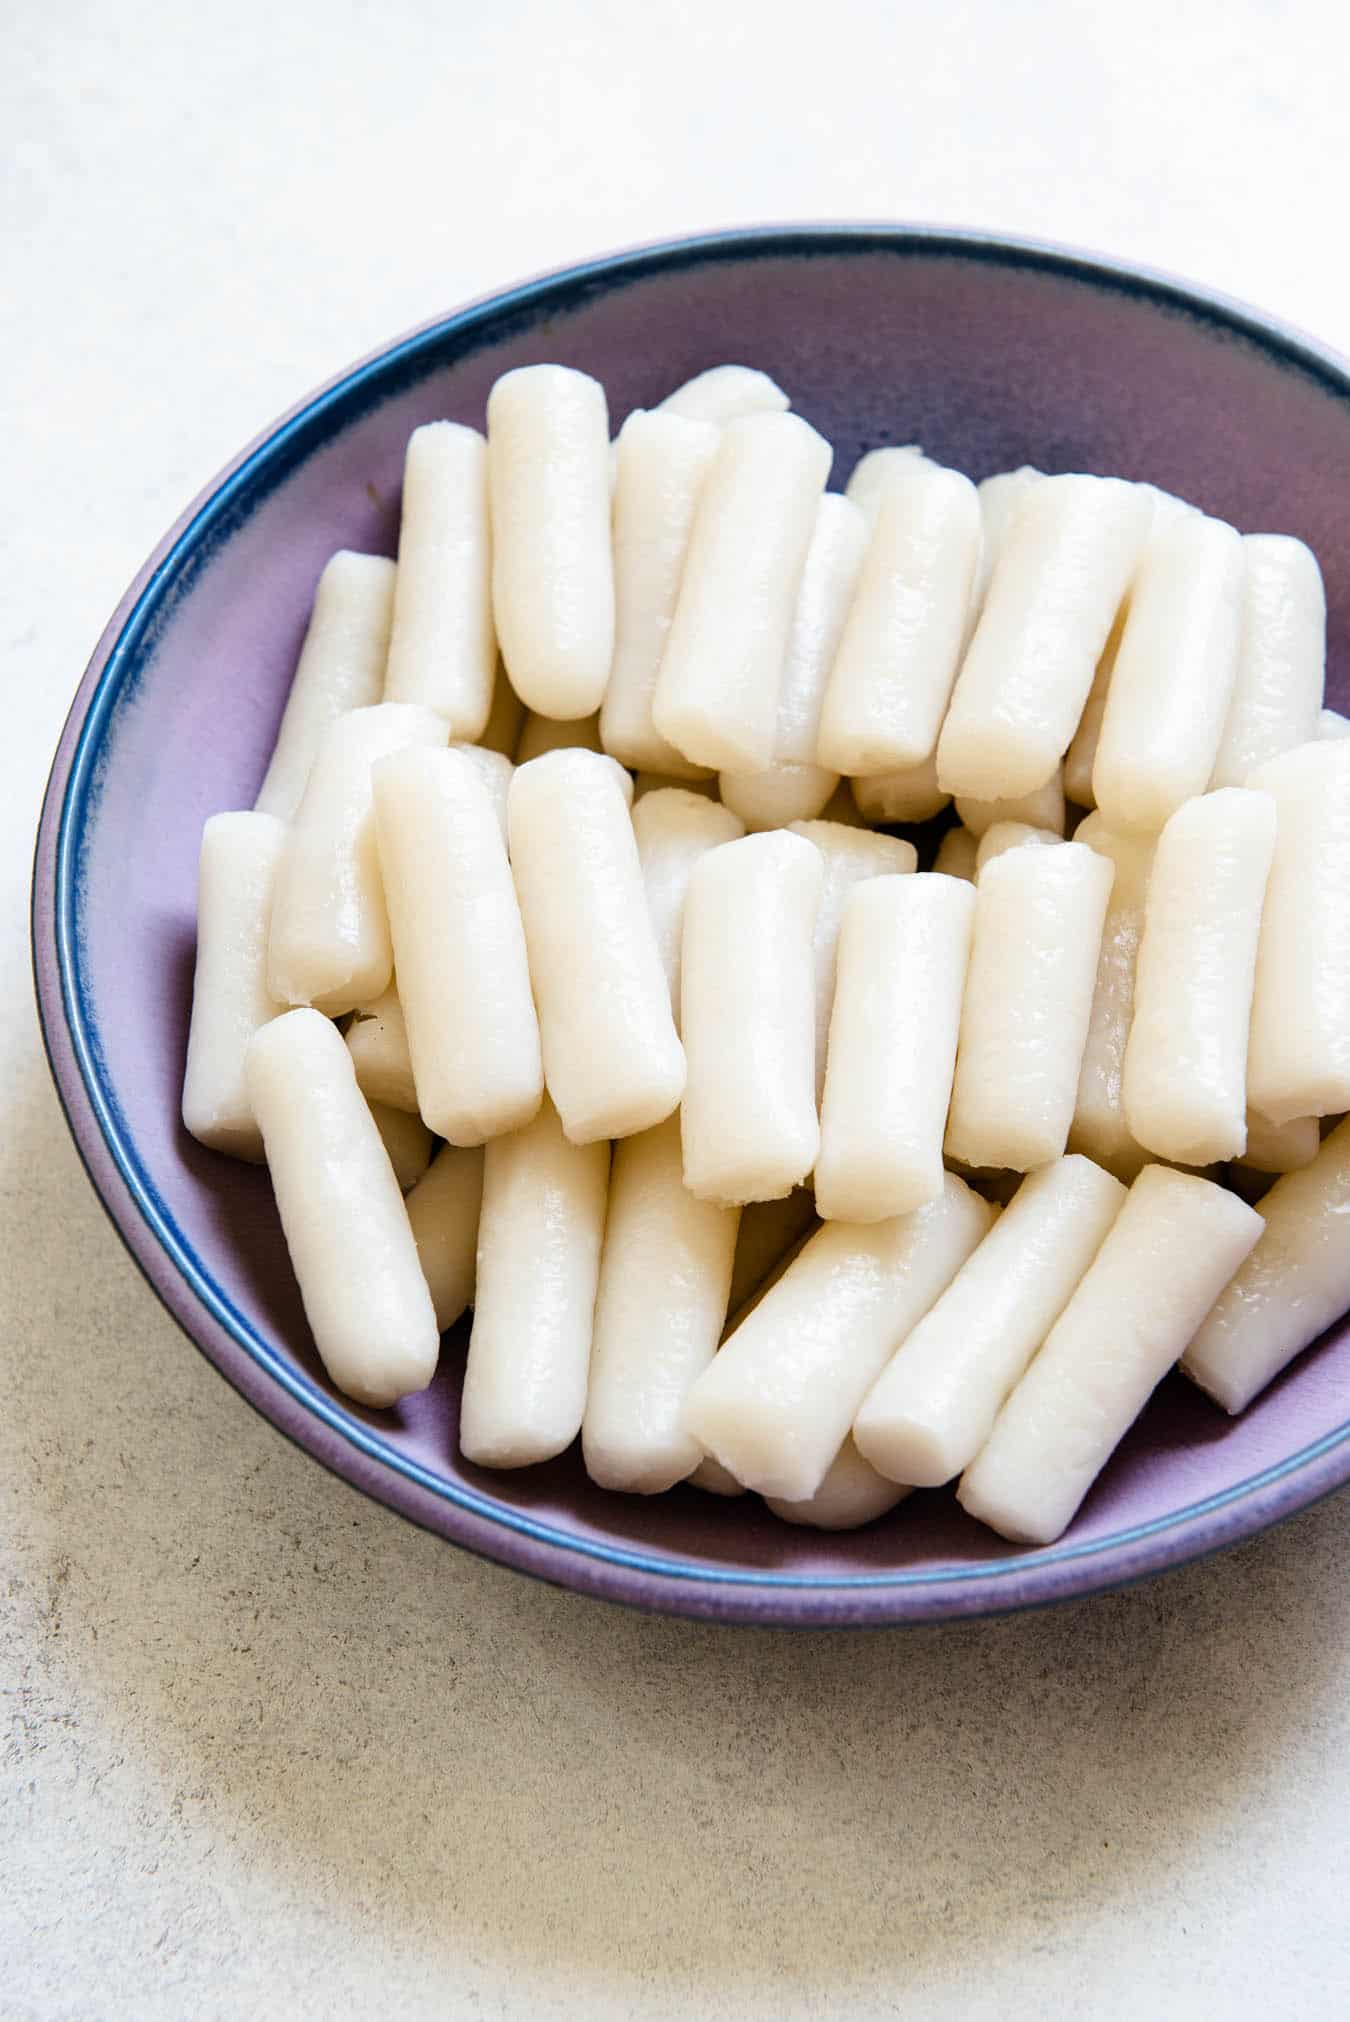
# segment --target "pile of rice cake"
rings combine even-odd
[[[256,807],[208,820],[200,858],[197,966],[182,1115],[202,1144],[267,1165],[316,1348],[336,1386],[380,1409],[432,1382],[446,1329],[473,1307],[458,1440],[466,1461],[512,1469],[580,1447],[593,1480],[612,1491],[757,1491],[784,1520],[835,1529],[872,1521],[917,1487],[955,1482],[962,1506],[1011,1540],[1056,1539],[1161,1378],[1175,1363],[1228,1412],[1240,1411],[1350,1303],[1350,931],[1350,723],[1324,707],[1325,603],[1318,561],[1295,537],[1238,530],[1143,482],[1021,469],[974,483],[907,444],[875,450],[831,493],[832,449],[762,372],[715,366],[611,433],[604,389],[580,370],[543,364],[504,374],[489,396],[485,433],[449,420],[418,428],[408,443],[397,561],[342,551],[327,564]]]

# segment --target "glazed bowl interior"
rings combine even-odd
[[[1245,1536],[1344,1480],[1349,1470],[1350,1333],[1341,1325],[1236,1423],[1175,1377],[1164,1384],[1057,1547],[1019,1552],[962,1516],[949,1492],[921,1493],[866,1531],[834,1537],[783,1527],[749,1497],[731,1503],[684,1489],[656,1499],[621,1498],[592,1489],[575,1454],[525,1474],[486,1474],[459,1459],[455,1431],[466,1330],[448,1336],[434,1387],[390,1413],[357,1409],[328,1386],[308,1338],[264,1173],[206,1152],[183,1133],[178,1110],[193,962],[195,861],[202,822],[213,811],[250,806],[263,773],[320,567],[337,547],[395,552],[403,448],[413,427],[443,415],[481,426],[488,387],[509,366],[561,359],[604,381],[615,421],[708,364],[732,357],[764,367],[835,446],[834,484],[876,443],[912,441],[977,478],[1019,464],[1147,478],[1250,530],[1290,530],[1314,546],[1327,577],[1330,700],[1350,704],[1350,388],[1336,360],[1262,319],[1155,279],[1043,250],[936,232],[822,229],[735,235],[620,257],[537,282],[429,326],[336,380],[245,453],[178,525],[127,595],[85,679],[59,750],[39,841],[34,900],[34,954],[48,1048],[67,1113],[94,1182],[138,1261],[190,1335],[254,1404],[328,1465],[425,1525],[530,1572],[644,1606],[737,1619],[804,1623],[891,1622],[997,1610],[1111,1585]]]

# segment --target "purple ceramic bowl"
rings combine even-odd
[[[1236,1423],[1175,1377],[1164,1385],[1057,1546],[1015,1551],[963,1516],[948,1492],[922,1493],[864,1532],[832,1537],[784,1528],[758,1506],[682,1491],[644,1501],[592,1489],[575,1454],[527,1474],[491,1475],[463,1463],[455,1440],[464,1333],[450,1337],[432,1390],[384,1414],[355,1408],[326,1383],[305,1329],[265,1174],[207,1153],[184,1134],[178,1115],[192,968],[195,861],[205,816],[254,801],[321,565],[338,546],[394,552],[403,448],[413,427],[442,415],[481,425],[489,385],[508,366],[560,359],[599,375],[619,416],[716,360],[740,358],[767,369],[836,446],[836,482],[877,442],[913,440],[976,477],[1022,463],[1151,479],[1247,529],[1290,530],[1313,545],[1327,574],[1331,700],[1350,701],[1350,368],[1264,317],[1155,276],[1044,248],[943,231],[794,228],[730,234],[621,255],[533,282],[429,324],[342,375],[290,413],[219,476],[154,552],[112,619],[81,684],[57,752],[38,836],[32,920],[38,997],[52,1068],[78,1148],[116,1226],[162,1301],[231,1383],[273,1423],[339,1474],[419,1523],[496,1560],[585,1592],[658,1610],[727,1620],[809,1626],[887,1624],[986,1614],[1114,1586],[1250,1536],[1350,1477],[1350,1329],[1340,1324]]]

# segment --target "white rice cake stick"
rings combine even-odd
[[[938,847],[933,866],[935,872],[973,882],[976,869],[977,839],[966,829],[958,823],[945,833]]]
[[[1239,1413],[1312,1341],[1350,1307],[1350,1247],[1344,1237],[1350,1210],[1350,1125],[1347,1121],[1331,1132],[1311,1164],[1281,1177],[1260,1200],[1265,1232],[1210,1309],[1182,1358],[1182,1371],[1229,1413]]]
[[[1091,688],[1076,731],[1065,758],[1064,787],[1069,802],[1090,809],[1095,805],[1092,776],[1111,678],[1129,610],[1128,592],[1099,659]],[[1151,503],[1150,536],[1182,516],[1199,517],[1197,509],[1183,501],[1150,485],[1142,484],[1137,487]]]
[[[182,1104],[183,1123],[190,1134],[212,1149],[255,1162],[263,1157],[262,1139],[253,1113],[245,1078],[245,1058],[252,1035],[286,1007],[270,993],[267,977],[268,934],[274,881],[286,833],[283,823],[268,814],[241,812],[213,815],[205,824],[199,856],[196,960]]]
[[[1325,670],[1326,604],[1322,575],[1315,556],[1303,542],[1284,535],[1256,534],[1242,540],[1243,572],[1240,633],[1235,684],[1211,780],[1214,787],[1244,785],[1256,766],[1318,736]]]
[[[583,749],[599,753],[602,749],[598,714],[570,721],[548,718],[530,710],[524,718],[515,752],[515,763],[523,764],[552,750],[565,749]]]
[[[1184,801],[1205,791],[1214,767],[1237,673],[1243,575],[1242,538],[1225,522],[1189,513],[1158,529],[1149,542],[1131,590],[1129,612],[1112,673],[1093,769],[1094,801],[1109,825],[1117,831],[1155,833]]]
[[[660,959],[667,979],[673,1016],[679,1029],[681,1014],[681,956],[685,900],[694,865],[710,850],[745,834],[742,822],[727,809],[696,792],[671,786],[636,796],[632,818],[649,913]]]
[[[628,417],[617,439],[613,529],[615,593],[615,645],[612,669],[599,718],[603,747],[625,764],[680,776],[697,770],[653,727],[653,696],[677,600],[697,499],[721,437],[718,428],[667,412],[636,412]]]
[[[646,1494],[661,1492],[688,1476],[703,1454],[682,1425],[682,1411],[689,1389],[717,1352],[727,1308],[740,1210],[697,1199],[683,1186],[680,1124],[674,1116],[648,1132],[625,1140],[614,1148],[582,1441],[587,1472],[603,1488]]]
[[[491,556],[486,441],[478,431],[447,420],[421,426],[410,435],[405,458],[397,577],[384,690],[385,700],[416,703],[433,708],[448,719],[451,737],[473,741],[483,734],[491,714],[497,658],[491,594]]]
[[[1030,466],[1022,466],[1014,470],[993,474],[977,486],[981,514],[982,534],[980,562],[972,597],[973,612],[976,618],[983,605],[995,566],[1005,546],[1010,528],[1023,500],[1032,487],[1042,481],[1044,474]]]
[[[418,1115],[377,1102],[370,1102],[369,1106],[402,1193],[407,1194],[424,1176],[432,1162],[433,1137]]]
[[[1091,1012],[1068,1143],[1071,1151],[1087,1155],[1128,1185],[1150,1158],[1128,1128],[1122,1100],[1122,1073],[1133,1013],[1138,949],[1143,927],[1153,844],[1151,838],[1118,836],[1107,828],[1099,814],[1091,814],[1079,825],[1074,838],[1114,863],[1115,873],[1102,936]]]
[[[1152,510],[1151,532],[1155,532],[1166,525],[1175,523],[1178,519],[1201,517],[1200,509],[1193,504],[1150,483],[1140,482],[1138,487],[1148,498]]]
[[[812,763],[776,760],[770,767],[759,773],[720,773],[715,788],[724,805],[735,810],[748,830],[764,831],[788,825],[795,820],[816,818],[823,812],[839,783],[839,777]]]
[[[493,609],[503,656],[514,689],[531,709],[559,720],[586,717],[599,708],[611,668],[614,628],[614,590],[611,554],[608,414],[604,390],[594,378],[560,365],[535,365],[507,372],[493,385],[487,408],[493,563]]]
[[[398,1182],[336,1026],[316,1011],[300,1009],[278,1018],[255,1034],[247,1055],[247,1084],[264,1142],[280,1218],[315,1344],[329,1376],[340,1390],[366,1406],[385,1407],[428,1385],[436,1369],[440,1335]]]
[[[680,588],[653,699],[653,721],[659,734],[696,764],[723,770],[761,771],[772,762],[785,655],[803,569],[831,460],[831,446],[793,414],[758,414],[728,424],[699,493]]]
[[[490,797],[505,842],[507,832],[507,804],[510,782],[514,772],[514,765],[509,757],[479,745],[457,742],[448,747],[459,753],[473,764]]]
[[[891,480],[881,502],[824,696],[816,754],[821,765],[850,776],[882,774],[917,766],[933,755],[957,673],[981,542],[980,510],[975,488],[963,474],[912,458],[906,473]]]
[[[406,1206],[423,1274],[432,1298],[437,1327],[444,1334],[474,1301],[477,1241],[485,1155],[481,1147],[464,1148],[446,1145],[436,1154],[427,1171],[406,1197]]]
[[[353,711],[332,724],[321,741],[300,807],[287,833],[276,872],[269,944],[269,989],[281,1003],[309,1004],[333,1017],[380,997],[392,979],[392,950],[376,842],[372,770],[380,758],[411,745],[445,748],[446,721],[435,712],[414,705],[382,704]]]
[[[982,800],[961,796],[956,801],[957,817],[977,840],[983,837],[992,826],[1007,822],[1017,822],[1064,837],[1066,816],[1065,792],[1062,769],[1058,769],[1046,782],[1032,793],[1018,798]]]
[[[1001,821],[987,829],[977,845],[975,859],[975,875],[977,880],[985,865],[1011,850],[1027,846],[1043,846],[1052,845],[1063,840],[1062,836],[1054,830],[1037,828],[1025,822],[1013,821]]]
[[[866,828],[870,825],[868,820],[860,811],[853,795],[851,782],[841,779],[818,819],[846,827]]]
[[[1014,848],[981,868],[946,1144],[948,1154],[969,1164],[1025,1171],[1047,1164],[1064,1154],[1091,1011],[1103,924],[1114,873],[1111,863],[1080,843]]]
[[[717,1462],[706,1455],[687,1478],[687,1485],[715,1495],[730,1498],[743,1496],[747,1491],[732,1475]]]
[[[1244,1149],[1248,1031],[1262,907],[1275,839],[1276,810],[1270,795],[1227,787],[1184,803],[1163,828],[1153,859],[1135,982],[1133,1017],[1123,1061],[1122,1099],[1127,1127],[1138,1142],[1161,1157],[1180,1164],[1201,1165],[1238,1157]]]
[[[554,1106],[546,1097],[536,1117],[521,1130],[492,1140],[485,1149],[474,1311],[461,1405],[460,1448],[466,1459],[483,1467],[518,1467],[546,1460],[566,1450],[580,1429],[584,1412],[609,1175],[610,1147],[604,1141],[577,1145],[565,1138]]]
[[[720,427],[747,415],[785,412],[790,404],[788,396],[766,373],[740,364],[726,364],[710,368],[685,382],[661,402],[657,411]]]
[[[939,813],[951,799],[937,784],[936,758],[931,757],[918,766],[851,780],[852,796],[859,815],[866,821],[882,824],[897,823],[920,823]]]
[[[824,1224],[804,1245],[783,1275],[742,1322],[691,1391],[685,1409],[685,1426],[745,1486],[793,1503],[816,1495],[867,1393],[895,1349],[944,1290],[991,1224],[991,1208],[954,1175],[948,1175],[942,1197],[908,1215],[864,1228],[837,1222]]]
[[[688,881],[682,944],[682,1029],[688,1056],[688,1081],[682,1109],[684,1181],[699,1198],[733,1204],[785,1196],[812,1171],[819,1143],[814,1071],[815,1024],[812,940],[826,871],[821,852],[789,831],[779,831],[728,843],[700,857]]]
[[[634,806],[648,794],[665,789],[683,790],[713,801],[718,799],[717,775],[706,774],[698,778],[688,778],[651,771],[639,771],[633,778],[633,802]]]
[[[1350,777],[1350,744],[1321,740],[1267,762],[1252,775],[1249,785],[1273,795],[1277,809],[1277,836],[1261,927],[1251,1025],[1247,1096],[1249,1106],[1277,1125],[1301,1117],[1339,1114],[1350,1108]]]
[[[817,1104],[823,1094],[830,1023],[835,991],[838,940],[845,902],[854,885],[877,876],[911,874],[917,865],[917,853],[910,842],[823,820],[791,824],[791,832],[814,844],[824,858],[824,876],[814,933],[815,1019],[815,1083]]]
[[[1315,737],[1322,740],[1336,740],[1350,736],[1350,719],[1334,709],[1324,708],[1320,712]]]
[[[1063,788],[1067,800],[1088,810],[1096,806],[1092,777],[1110,683],[1129,608],[1127,599],[1117,616],[1097,666],[1078,726],[1065,758],[1063,770]]]
[[[771,1269],[739,1308],[729,1307],[723,1335],[724,1341],[732,1335],[767,1294],[780,1280],[810,1237],[821,1225],[814,1212],[803,1231],[778,1258]],[[742,1210],[743,1217],[748,1210]],[[799,1193],[809,1190],[802,1188]]]
[[[916,464],[928,462],[922,449],[918,444],[883,446],[864,455],[855,466],[846,486],[846,497],[863,512],[869,531],[874,524],[882,502],[894,480],[904,478]]]
[[[368,1006],[358,1008],[345,1036],[360,1089],[369,1100],[416,1115],[418,1105],[404,1017],[395,982]]]
[[[406,750],[379,762],[374,773],[380,858],[418,1106],[425,1123],[454,1145],[473,1145],[527,1123],[539,1106],[543,1085],[540,1043],[522,920],[497,814],[476,766],[461,751]]]
[[[960,672],[937,750],[938,779],[946,791],[978,799],[1012,798],[1032,792],[1052,776],[1073,737],[1113,622],[1134,573],[1150,517],[1149,504],[1136,487],[1118,480],[1073,475],[1045,478],[1022,496],[989,584],[984,606]]]
[[[478,742],[480,747],[513,758],[516,751],[525,717],[525,706],[512,687],[499,657],[494,684],[491,711],[486,725]]]
[[[1310,1165],[1317,1156],[1321,1143],[1319,1120],[1311,1117],[1295,1119],[1278,1126],[1270,1124],[1255,1111],[1248,1111],[1246,1144],[1240,1162],[1260,1173],[1277,1174],[1298,1170]]]
[[[891,1510],[910,1493],[910,1489],[880,1475],[862,1457],[851,1438],[846,1439],[813,1497],[796,1503],[775,1497],[766,1498],[767,1507],[785,1523],[829,1531],[858,1529]]]
[[[608,775],[619,790],[630,813],[634,805],[636,794],[634,776],[625,769],[618,761],[611,758],[606,754],[596,754],[608,771]],[[687,783],[689,791],[698,791],[697,783]]]
[[[647,1130],[675,1110],[685,1086],[685,1061],[671,1010],[668,986],[648,907],[635,834],[613,759],[575,750],[555,751],[516,770],[508,804],[510,853],[523,922],[542,1042],[545,1079],[569,1140],[578,1144]]]
[[[395,564],[386,558],[342,550],[332,557],[320,576],[309,623],[267,771],[255,804],[256,810],[290,823],[298,810],[318,747],[331,723],[349,711],[378,703],[382,695],[395,589]]]
[[[1125,1187],[1088,1159],[1070,1155],[1024,1178],[1003,1214],[885,1368],[857,1414],[854,1435],[864,1456],[888,1478],[916,1486],[938,1486],[961,1474],[984,1446],[998,1413],[1067,1304],[1125,1201]]]
[[[727,1311],[733,1326],[749,1300],[817,1223],[812,1190],[804,1185],[776,1201],[751,1203],[741,1211]]]
[[[976,899],[973,885],[937,874],[874,877],[847,893],[841,925],[815,1181],[816,1207],[822,1218],[868,1223],[904,1214],[941,1194],[944,1182],[943,1139],[951,1088]]]
[[[1262,1217],[1220,1186],[1155,1165],[1141,1171],[1100,1249],[1031,1366],[1000,1412],[988,1441],[961,1480],[957,1497],[968,1512],[1014,1541],[1049,1545],[1064,1532],[1097,1475],[1161,1379],[1184,1350],[1218,1293],[1251,1250],[1262,1230]]]
[[[839,783],[839,773],[816,763],[817,740],[826,685],[857,583],[867,539],[866,522],[856,505],[838,494],[826,493],[819,503],[815,528],[805,561],[787,647],[780,690],[774,761],[768,769],[753,773],[722,772],[719,783],[721,798],[752,829],[767,829],[818,816]]]

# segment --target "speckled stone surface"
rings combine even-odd
[[[9,1720],[0,1801],[0,2012],[20,2018],[405,2016],[806,2018],[1338,2017],[1350,2004],[1345,1835],[1350,1727],[1345,1497],[1214,1563],[1046,1615],[898,1636],[794,1637],[649,1621],[556,1593],[470,1559],[362,1501],[283,1442],[187,1347],[124,1257],[82,1175],[45,1079],[24,977],[26,858],[47,757],[87,650],[143,554],[211,470],[300,391],[390,332],[521,273],[640,237],[771,216],[909,215],[1053,235],[1169,266],[1252,298],[1350,349],[1350,280],[1324,240],[1310,194],[1342,186],[1350,159],[1337,88],[1350,28],[1328,8],[1308,43],[1257,0],[1135,8],[1130,35],[1064,0],[1026,11],[951,4],[830,9],[831,47],[766,6],[692,6],[680,32],[616,4],[492,9],[462,24],[413,0],[171,15],[140,0],[110,12],[59,0],[13,9],[0,28],[0,112],[17,164],[0,182],[7,260],[0,401],[4,688],[3,1128],[0,1132],[0,1551],[0,1676]]]

